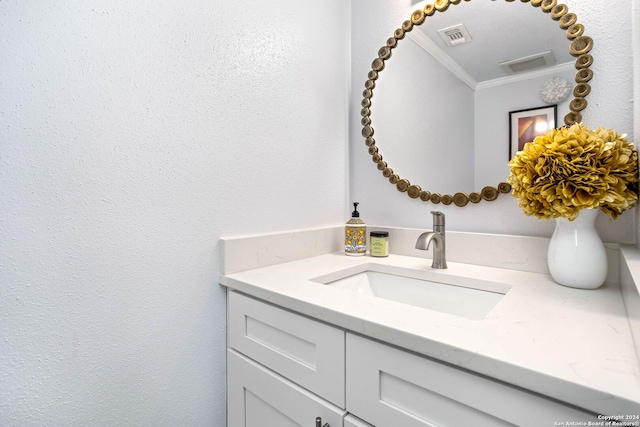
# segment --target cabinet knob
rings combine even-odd
[[[329,423],[324,423],[326,424],[322,425],[322,421],[321,417],[317,417],[315,421],[315,427],[330,427]]]

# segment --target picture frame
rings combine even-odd
[[[508,112],[509,114],[509,159],[516,155],[517,152],[522,150],[525,143],[532,141],[535,137],[546,134],[553,128],[555,128],[557,120],[557,105],[552,105]]]

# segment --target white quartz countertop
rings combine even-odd
[[[609,283],[596,290],[580,290],[557,285],[548,274],[535,273],[451,262],[448,269],[431,273],[487,280],[511,285],[510,290],[484,319],[474,320],[382,299],[372,296],[339,289],[309,280],[348,268],[361,269],[364,264],[375,264],[378,269],[398,267],[419,270],[431,270],[431,260],[393,254],[386,258],[346,256],[342,253],[332,253],[221,276],[219,281],[222,285],[350,331],[383,341],[507,383],[528,389],[603,415],[623,415],[640,414],[640,368],[619,285]]]

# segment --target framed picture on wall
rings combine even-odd
[[[522,150],[525,144],[532,141],[535,137],[546,134],[550,130],[555,127],[557,116],[557,104],[551,106],[547,106],[509,112],[509,133],[510,137],[509,158],[512,158],[517,152]]]

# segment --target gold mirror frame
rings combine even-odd
[[[418,185],[410,183],[407,179],[403,179],[393,172],[381,155],[373,137],[374,129],[371,124],[371,101],[379,73],[384,69],[385,63],[391,56],[393,50],[413,27],[421,25],[427,18],[438,12],[445,12],[450,6],[459,4],[462,0],[437,0],[432,4],[428,4],[421,10],[414,11],[410,19],[403,22],[401,28],[396,29],[393,36],[387,40],[386,45],[379,49],[378,56],[372,63],[372,68],[368,75],[363,94],[361,115],[362,133],[369,153],[378,170],[401,192],[406,192],[410,198],[448,205],[452,203],[460,207],[466,206],[469,202],[478,203],[482,200],[495,201],[500,193],[510,193],[511,185],[506,182],[499,183],[496,187],[485,186],[480,193],[474,192],[467,194],[463,192],[442,195],[424,190]],[[574,66],[577,70],[573,92],[574,99],[569,104],[570,112],[564,116],[565,126],[582,121],[581,113],[587,106],[586,96],[590,93],[591,88],[589,82],[594,75],[590,67],[594,60],[589,53],[593,45],[593,40],[584,34],[584,25],[577,23],[577,15],[568,11],[568,7],[563,4],[557,4],[557,0],[519,0],[524,3],[529,3],[534,7],[538,7],[545,13],[549,13],[552,20],[558,21],[560,29],[564,30],[570,43],[569,48],[570,54],[576,58]],[[511,2],[517,0],[505,0]]]

